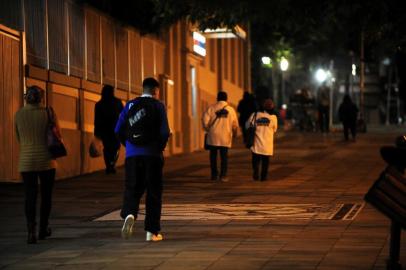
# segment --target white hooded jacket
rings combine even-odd
[[[224,101],[220,101],[208,107],[208,108],[203,115],[202,120],[203,127],[208,134],[207,143],[213,146],[221,146],[230,148],[232,144],[232,140],[233,134],[237,133],[238,126],[238,122],[236,113],[234,109]]]
[[[255,124],[256,126],[256,130],[254,142],[253,146],[250,148],[252,152],[263,155],[272,156],[274,147],[274,134],[277,130],[277,119],[276,115],[272,115],[266,112],[257,112],[255,116],[254,112],[249,118],[246,123],[246,129],[254,122],[254,117],[256,116]]]

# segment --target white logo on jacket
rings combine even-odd
[[[140,120],[146,115],[146,112],[144,108],[141,109],[135,113],[131,118],[130,116],[128,120],[130,125],[131,126],[132,126],[138,122]]]

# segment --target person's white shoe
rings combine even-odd
[[[162,233],[161,235],[160,233],[154,234],[152,233],[147,231],[146,234],[146,241],[151,241],[155,242],[158,241],[162,241],[163,239]]]
[[[130,215],[126,215],[128,216],[126,217],[121,231],[121,235],[123,239],[128,239],[132,234],[133,233],[134,217],[131,213]]]

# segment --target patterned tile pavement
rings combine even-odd
[[[59,181],[55,185],[54,202],[51,221],[53,237],[36,245],[25,245],[26,234],[23,207],[23,190],[21,184],[0,184],[0,269],[186,269],[231,270],[270,269],[385,269],[385,260],[388,255],[389,220],[363,201],[363,196],[385,166],[379,157],[379,147],[385,144],[391,144],[398,133],[375,130],[359,136],[357,142],[347,144],[341,140],[341,134],[290,133],[276,140],[275,156],[271,160],[269,181],[255,182],[251,180],[250,153],[238,144],[230,151],[229,182],[222,183],[209,180],[208,154],[204,151],[167,158],[165,165],[164,204],[162,227],[165,239],[159,243],[145,242],[142,213],[135,224],[135,235],[127,242],[120,238],[121,221],[116,215],[121,206],[123,181],[123,169],[115,175],[105,175],[101,172]],[[406,236],[403,230],[401,261],[406,266]]]
[[[362,209],[364,204],[337,204],[331,205],[327,204],[323,205],[321,204],[163,204],[161,220],[167,221],[184,220],[254,220],[297,219],[336,219],[353,220]],[[120,213],[120,209],[112,212],[95,219],[94,221],[110,221],[121,220]],[[145,216],[145,208],[142,204],[137,220],[144,220]]]

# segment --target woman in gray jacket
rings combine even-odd
[[[38,189],[38,177],[41,183],[40,187],[41,191],[40,224],[38,238],[41,240],[51,235],[51,230],[48,226],[48,221],[51,209],[52,199],[52,192],[55,176],[56,161],[52,159],[50,152],[48,152],[46,135],[48,123],[48,115],[45,107],[41,103],[42,97],[44,91],[37,86],[28,87],[25,97],[26,105],[16,112],[15,119],[15,125],[17,138],[20,146],[19,165],[19,169],[24,183],[25,191],[25,214],[27,222],[28,235],[27,244],[33,244],[37,242],[36,231],[36,204]]]

